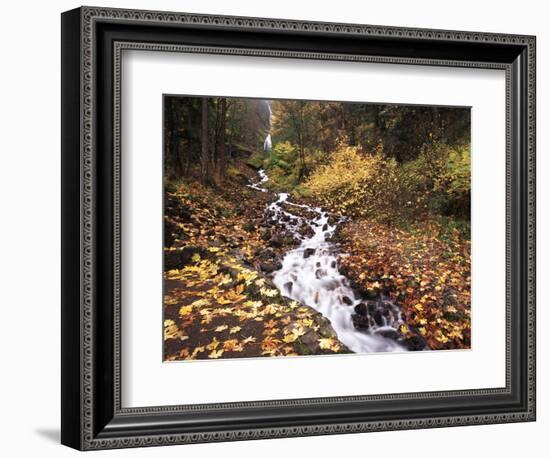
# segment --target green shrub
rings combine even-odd
[[[254,168],[259,169],[263,167],[264,167],[264,161],[266,158],[265,154],[264,154],[260,152],[256,152],[251,155],[246,161],[246,163]]]
[[[406,175],[409,187],[416,193],[425,193],[428,197],[430,209],[435,212],[444,215],[451,215],[469,219],[470,210],[471,164],[469,148],[454,148],[444,143],[438,142],[433,142],[424,146],[417,159],[404,164],[403,169]]]

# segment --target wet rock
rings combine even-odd
[[[370,326],[370,322],[368,318],[369,317],[365,317],[355,314],[350,317],[352,317],[352,321],[356,329],[363,330],[367,330]]]
[[[164,250],[164,270],[178,269],[192,262],[192,259],[195,254],[198,254],[201,258],[205,259],[211,257],[212,255],[209,251],[202,247],[194,246],[188,246],[180,248],[173,250]]]
[[[262,231],[260,236],[262,240],[267,241],[271,238],[272,235],[270,230],[264,228]]]
[[[275,259],[277,255],[275,253],[272,249],[268,248],[267,248],[263,250],[262,250],[257,254],[257,258],[261,261],[271,261]]]
[[[377,334],[383,337],[388,338],[395,340],[398,340],[401,336],[399,332],[397,330],[393,329],[387,329],[389,330],[385,330],[378,332],[377,333]]]
[[[293,205],[286,202],[281,205],[283,210],[297,217],[298,217],[310,220],[319,216],[315,211],[311,210],[313,209],[298,207]]]
[[[318,279],[320,279],[326,276],[327,274],[326,270],[322,269],[317,269],[315,272],[315,277]]]
[[[279,248],[283,246],[283,239],[279,236],[273,236],[268,242],[268,244],[272,247]]]
[[[325,223],[322,228],[323,232],[326,232],[328,229],[328,224]]]
[[[421,337],[415,335],[402,340],[402,343],[408,350],[413,351],[417,351],[422,350],[426,348],[426,345],[424,341]]]
[[[305,345],[309,348],[313,348],[317,345],[318,339],[318,335],[317,333],[313,331],[308,331],[310,332],[306,332],[306,334],[302,335],[300,338],[301,343]]]
[[[371,290],[365,289],[363,292],[368,299],[375,299],[379,296],[378,295],[377,291],[373,290]]]
[[[302,224],[297,227],[297,231],[302,237],[306,237],[306,238],[310,237],[314,235],[314,232],[312,228],[307,224]]]
[[[354,309],[355,313],[360,316],[362,317],[366,317],[368,314],[368,309],[366,304],[365,303],[361,303],[357,305],[356,305]]]
[[[380,310],[377,310],[374,314],[373,318],[375,322],[378,326],[383,326],[384,323],[383,316]]]
[[[282,268],[282,265],[280,261],[276,261],[272,262],[260,262],[260,268],[263,272],[268,273],[268,274],[273,272]]]
[[[341,299],[342,303],[349,306],[353,305],[353,303],[352,299],[347,296],[342,296]]]
[[[247,232],[253,232],[255,229],[255,225],[253,221],[252,220],[248,220],[243,227]]]
[[[239,278],[240,271],[236,268],[225,264],[220,264],[219,269],[220,273],[231,276],[232,282],[237,282]],[[233,286],[233,283],[230,283],[229,286]]]
[[[292,292],[293,282],[291,281],[284,283],[284,285],[283,285],[286,291],[288,291],[288,293],[290,293]]]
[[[342,237],[340,232],[337,227],[337,229],[334,233],[333,231],[332,235],[327,239],[336,244],[342,242]]]
[[[366,301],[367,311],[370,314],[374,314],[378,307],[378,303],[375,301],[368,300],[370,301]]]
[[[285,246],[291,246],[295,244],[296,240],[290,235],[288,235],[284,237],[282,241]]]
[[[336,225],[342,222],[342,218],[338,216],[331,214],[329,214],[328,217],[328,224],[332,226]]]
[[[336,261],[334,260],[333,260],[330,265],[332,267],[330,268],[336,269],[337,265]]]
[[[304,259],[308,258],[313,255],[314,255],[316,250],[313,248],[306,248],[304,251]]]
[[[165,247],[171,247],[174,243],[178,235],[181,231],[179,227],[171,220],[165,218],[164,227],[164,241]]]

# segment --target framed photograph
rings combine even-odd
[[[535,37],[527,36],[83,7],[62,14],[62,444],[84,450],[528,421],[535,421]]]

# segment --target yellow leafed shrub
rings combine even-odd
[[[340,215],[368,217],[379,220],[390,220],[400,216],[409,216],[425,208],[425,204],[422,193],[417,193],[412,190],[407,179],[398,163],[394,159],[385,157],[379,147],[372,153],[364,153],[357,147],[340,145],[332,155],[330,163],[319,167],[313,172],[305,183],[305,187],[326,206]]]

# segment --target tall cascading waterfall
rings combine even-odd
[[[268,133],[264,141],[264,143],[263,148],[266,153],[270,152],[272,148],[271,134]]]
[[[288,193],[277,193],[277,199],[266,208],[266,214],[273,222],[282,222],[290,233],[301,243],[298,247],[286,253],[282,260],[282,268],[273,273],[273,281],[283,295],[313,308],[328,318],[340,341],[355,353],[407,351],[407,349],[388,335],[395,334],[397,329],[405,321],[400,308],[390,301],[366,301],[351,288],[349,280],[339,272],[336,246],[329,241],[337,228],[338,222],[331,224],[329,214],[320,208],[290,202]],[[357,306],[369,308],[369,331],[362,331],[355,328],[352,317]],[[269,179],[263,168],[259,173],[259,180],[249,186],[259,191],[268,192],[262,185]],[[286,210],[289,206],[300,207],[306,210],[306,216],[298,216]],[[305,223],[313,230],[313,236],[303,236],[297,229]]]
[[[271,151],[272,147],[271,132],[272,120],[272,116],[271,101],[265,99],[265,103],[267,107],[268,113],[268,126],[269,126],[267,135],[264,141],[263,148],[265,153],[267,153]]]

